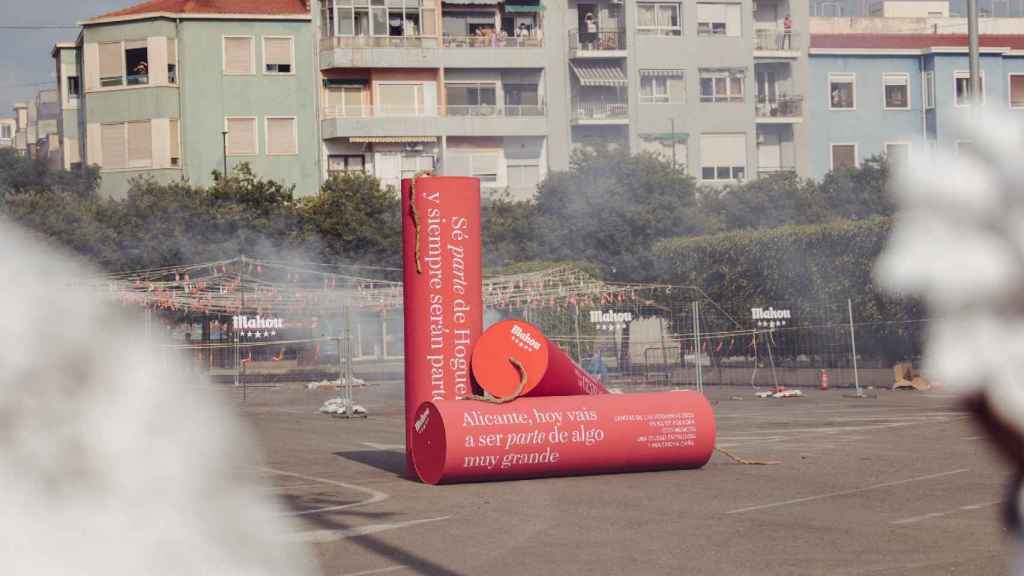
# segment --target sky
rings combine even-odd
[[[15,101],[29,99],[40,89],[47,86],[27,86],[25,84],[54,83],[55,65],[50,53],[55,42],[75,42],[78,33],[77,29],[45,30],[22,30],[0,29],[0,117],[13,115],[13,105]],[[0,0],[0,26],[30,25],[75,25],[78,21],[139,2],[139,0]]]

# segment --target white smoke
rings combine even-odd
[[[76,287],[76,282],[94,273],[0,219],[0,270],[6,271],[0,292],[0,573],[14,575],[295,575],[315,574],[316,568],[304,549],[284,541],[291,528],[278,504],[257,483],[256,452],[237,416],[206,387],[186,385],[181,376],[185,370],[174,362],[157,367],[140,328],[125,311],[101,301],[88,289]]]
[[[898,173],[894,187],[901,210],[889,243],[875,270],[880,282],[895,291],[923,296],[935,320],[930,325],[924,370],[933,379],[963,394],[983,391],[995,415],[1024,434],[1024,230],[1024,135],[1019,122],[1005,115],[980,115],[960,125],[961,153],[939,149],[930,156],[922,152]]]

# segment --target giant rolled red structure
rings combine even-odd
[[[411,444],[416,473],[422,481],[431,484],[554,476],[692,468],[700,468],[711,458],[715,443],[715,422],[712,408],[704,396],[695,392],[664,392],[644,394],[521,398],[507,404],[497,404],[468,400],[441,400],[423,403],[415,413]]]
[[[522,320],[506,320],[489,327],[480,338],[473,350],[471,367],[477,384],[492,395],[499,398],[507,398],[515,395],[531,397],[608,394],[601,382],[580,367],[554,343],[547,339],[538,328]],[[525,384],[522,384],[520,369],[525,373]],[[521,369],[510,361],[516,360]]]
[[[411,432],[414,410],[424,402],[432,400],[445,401],[472,395],[472,388],[469,364],[473,345],[481,333],[483,315],[479,180],[473,178],[431,177],[402,180],[402,197],[405,319],[404,329],[407,472],[412,477]]]

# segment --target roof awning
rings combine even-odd
[[[685,132],[679,132],[673,133],[670,132],[666,133],[652,133],[640,134],[640,138],[647,141],[651,141],[683,143],[689,142],[688,141],[689,134]]]
[[[653,76],[658,77],[684,77],[684,71],[679,69],[640,69],[640,75],[649,77]]]
[[[545,6],[542,4],[508,4],[506,3],[504,7],[504,13],[539,13],[545,11]]]
[[[628,85],[627,79],[621,68],[615,64],[598,62],[569,62],[572,68],[582,86],[600,86],[623,87]]]
[[[379,137],[349,137],[349,143],[432,143],[437,141],[437,137],[429,136],[395,136],[391,137],[385,136]]]
[[[443,4],[456,5],[497,5],[503,2],[500,0],[443,0]]]

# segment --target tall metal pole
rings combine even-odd
[[[578,301],[575,305],[575,313],[574,322],[576,346],[577,360],[581,365],[583,362],[580,335],[579,312],[579,306]]]
[[[227,137],[229,133],[226,129],[222,131],[222,141],[223,163],[223,178],[227,178],[228,174],[227,157]]]
[[[857,356],[855,336],[852,308],[852,301],[848,298],[848,310],[850,333],[852,352],[852,358],[856,391],[858,397],[862,395],[861,389],[859,385],[859,376],[857,362]]]
[[[969,50],[969,84],[970,88],[969,101],[972,111],[976,110],[980,107],[981,99],[981,86],[979,58],[978,15],[978,11],[977,0],[967,0],[967,10]]]

